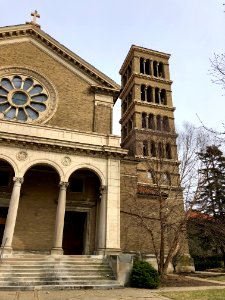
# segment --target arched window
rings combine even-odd
[[[132,67],[131,62],[128,66],[127,71],[127,79],[129,79],[132,73]]]
[[[126,112],[127,108],[127,100],[125,99],[122,103],[122,110],[123,114]]]
[[[127,81],[127,74],[124,74],[122,77],[122,85],[125,86]]]
[[[150,75],[150,61],[148,58],[145,63],[145,74]]]
[[[153,169],[149,169],[147,173],[148,180],[149,178],[152,182],[154,185],[156,182],[156,178],[155,173]]]
[[[155,88],[155,102],[156,104],[160,104],[160,92],[159,88]]]
[[[156,77],[158,77],[158,65],[157,61],[154,61],[153,64],[153,75]]]
[[[153,142],[152,140],[150,146],[152,147],[150,148],[151,154],[152,157],[156,157],[156,148],[154,140]]]
[[[132,101],[132,90],[128,93],[127,98],[127,106],[129,107]]]
[[[167,171],[163,173],[162,172],[162,177],[161,178],[162,184],[167,185],[171,185],[171,177],[169,172]]]
[[[148,156],[148,143],[145,139],[143,142],[143,156]]]
[[[141,100],[144,101],[146,100],[146,92],[145,89],[146,91],[146,86],[145,85],[141,85]]]
[[[164,157],[164,153],[163,144],[164,143],[160,142],[158,144],[158,154],[159,158],[163,158]]]
[[[161,131],[162,129],[162,120],[160,115],[157,115],[156,119],[157,125],[157,130]]]
[[[122,138],[125,139],[127,134],[127,131],[125,125],[122,129]]]
[[[170,131],[169,122],[169,118],[166,116],[164,116],[163,119],[163,131],[165,131],[169,132]]]
[[[147,128],[147,114],[146,113],[142,113],[142,128]]]
[[[140,73],[144,74],[145,69],[144,71],[145,68],[144,67],[144,59],[142,56],[140,59]]]
[[[148,125],[149,129],[153,129],[154,131],[155,127],[155,123],[154,116],[153,114],[149,114],[148,122],[149,120]]]
[[[164,70],[164,66],[162,62],[161,61],[158,65],[158,76],[162,78],[165,78]]]
[[[132,130],[133,124],[132,120],[130,119],[128,122],[128,132],[130,132]]]
[[[152,89],[149,85],[147,88],[147,102],[152,102]]]
[[[171,149],[171,145],[172,144],[168,143],[166,145],[166,157],[167,159],[171,159],[172,157]]]
[[[160,98],[161,104],[166,105],[167,105],[166,90],[164,89],[162,89],[160,93]]]

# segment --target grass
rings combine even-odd
[[[206,279],[218,281],[223,281],[221,282],[225,281],[225,275],[220,275],[222,276],[211,276],[204,279]]]
[[[220,300],[224,300],[225,298],[225,289],[211,289],[209,290],[197,291],[193,291],[175,292],[169,292],[159,293],[162,295],[171,299],[178,300]]]

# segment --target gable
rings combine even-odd
[[[58,42],[38,27],[30,23],[25,25],[9,26],[0,28],[0,44],[13,43],[24,41],[29,41],[36,44],[37,46],[42,48],[56,59],[56,56],[63,64],[67,63],[67,67],[69,67],[82,76],[86,75],[86,79],[94,82],[96,86],[110,90],[119,93],[120,86],[107,76],[90,64]]]
[[[117,85],[110,81],[106,82],[106,78],[91,74],[92,70],[85,72],[76,66],[74,66],[61,56],[32,37],[28,36],[5,37],[1,36],[0,41],[0,57],[1,55],[0,70],[1,80],[5,78],[5,80],[13,80],[13,76],[20,76],[24,82],[29,76],[37,85],[41,85],[45,91],[46,97],[52,102],[39,103],[39,106],[32,102],[32,106],[36,105],[38,109],[42,105],[44,111],[37,112],[38,116],[37,120],[33,120],[28,118],[28,122],[36,124],[41,123],[45,123],[49,125],[86,131],[95,131],[101,133],[111,133],[112,123],[111,125],[113,103],[117,97],[119,89]],[[8,115],[14,114],[14,120],[17,115],[18,109],[14,107],[14,112],[10,111]],[[23,110],[27,112],[22,106],[19,111],[24,114]],[[28,98],[27,91],[22,90],[22,94],[26,94]],[[49,105],[49,108],[44,106]]]

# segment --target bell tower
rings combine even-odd
[[[121,140],[121,146],[129,150],[129,155],[141,160],[145,160],[151,161],[153,165],[160,164],[160,169],[153,166],[156,172],[162,173],[169,178],[171,173],[178,173],[177,149],[176,144],[176,135],[174,123],[174,109],[172,99],[171,87],[172,83],[170,79],[169,66],[169,54],[164,53],[133,45],[132,45],[124,62],[120,70],[120,74],[122,78],[122,88],[120,96],[122,103],[122,114],[120,122],[122,127]],[[149,183],[150,174],[146,177],[146,172],[152,172],[146,169],[143,163],[141,168],[143,172],[139,172],[138,179],[139,182]],[[173,164],[173,170],[170,168]],[[148,166],[149,170],[153,168]],[[145,169],[145,175],[143,173]]]

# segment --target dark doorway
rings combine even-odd
[[[1,245],[3,236],[5,227],[6,220],[8,211],[8,207],[0,207],[0,247]]]
[[[85,254],[83,253],[84,243],[84,234],[85,224],[87,216],[87,214],[88,213],[84,212],[66,211],[65,216],[64,223],[63,242],[63,246],[64,254],[67,255],[74,255]]]

